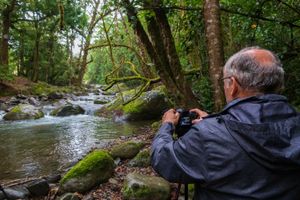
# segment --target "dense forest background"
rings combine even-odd
[[[274,51],[282,61],[286,72],[284,93],[295,106],[300,107],[300,55],[300,1],[296,0],[166,0],[60,0],[53,1],[41,0],[0,0],[1,34],[0,69],[0,82],[11,80],[16,76],[23,76],[35,82],[41,81],[60,86],[90,84],[106,84],[108,88],[115,84],[124,83],[128,86],[138,88],[137,95],[143,91],[151,89],[153,85],[161,83],[165,85],[169,94],[177,105],[188,106],[199,106],[208,111],[219,110],[224,104],[221,85],[217,81],[222,75],[222,66],[228,57],[243,47],[256,45]]]

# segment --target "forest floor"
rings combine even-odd
[[[0,98],[4,100],[10,96],[17,94],[27,93],[31,88],[34,83],[28,79],[23,77],[14,77],[13,80],[9,80],[3,81],[0,82],[1,97]]]
[[[106,183],[102,184],[93,190],[84,195],[81,195],[82,198],[88,200],[88,199],[107,200],[122,200],[122,191],[123,183],[128,173],[137,173],[150,176],[158,176],[151,166],[145,168],[139,167],[131,167],[127,165],[130,160],[123,160],[116,166],[114,176]],[[154,130],[149,127],[143,127],[139,129],[140,134],[128,137],[121,137],[111,144],[108,148],[112,146],[117,143],[121,143],[129,140],[142,141],[145,143],[145,149],[150,149],[151,144],[155,134]],[[177,188],[177,184],[171,184],[171,200],[175,199]]]

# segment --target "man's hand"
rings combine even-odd
[[[175,111],[175,109],[172,109],[168,110],[168,111],[164,113],[162,120],[162,123],[166,123],[169,122],[175,125],[175,127],[178,123],[179,117],[180,116],[178,112]]]
[[[204,117],[208,115],[207,113],[197,108],[193,109],[191,109],[190,112],[196,112],[198,114],[198,118],[192,121],[193,124],[200,122],[202,119]]]

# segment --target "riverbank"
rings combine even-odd
[[[149,164],[145,166],[138,166],[140,167],[130,165],[131,159],[115,159],[115,165],[113,176],[105,183],[103,183],[95,187],[91,190],[85,193],[81,193],[77,192],[72,195],[76,196],[79,199],[92,200],[92,199],[99,200],[109,199],[110,200],[120,200],[124,199],[122,189],[124,186],[124,182],[128,174],[133,173],[154,177],[159,176],[152,168]],[[138,141],[143,143],[145,145],[141,151],[150,151],[151,144],[156,131],[157,127],[146,126],[142,126],[138,128],[136,133],[130,136],[121,136],[107,144],[108,145],[100,149],[110,151],[115,145],[123,144],[129,141]],[[50,185],[50,190],[47,197],[41,197],[29,198],[32,199],[61,199],[63,195],[59,193],[59,182]],[[23,183],[27,180],[25,179],[11,181],[1,185],[5,187],[11,185],[15,186],[19,183]],[[171,200],[175,199],[177,187],[177,184],[170,184],[171,188]],[[45,177],[40,177],[38,178],[33,178],[27,179],[28,181],[43,178]],[[99,148],[92,148],[89,153],[95,150]],[[61,173],[59,177],[63,177],[65,173]]]
[[[73,93],[57,92],[49,87],[47,95],[42,93],[45,89],[38,90],[41,94],[34,96],[19,94],[2,102],[6,113],[23,110],[15,105],[23,104],[40,109],[46,115],[38,120],[27,119],[19,121],[2,121],[3,125],[0,129],[0,134],[7,139],[11,136],[11,141],[20,140],[19,145],[28,144],[24,149],[19,147],[19,153],[25,153],[24,156],[29,162],[25,163],[15,156],[7,159],[4,163],[8,163],[11,170],[14,163],[18,163],[28,171],[28,175],[32,176],[44,168],[52,165],[49,159],[54,161],[54,170],[43,173],[48,175],[57,174],[57,171],[62,178],[71,168],[71,167],[80,163],[78,159],[82,158],[84,160],[90,152],[97,149],[106,150],[114,159],[113,176],[103,183],[84,192],[80,193],[64,193],[68,195],[74,195],[81,199],[124,199],[124,185],[129,176],[133,174],[144,175],[150,178],[158,176],[150,166],[150,148],[153,137],[156,130],[150,127],[149,123],[143,123],[139,120],[143,120],[153,117],[157,118],[168,105],[162,89],[157,89],[142,94],[140,99],[136,100],[130,104],[123,106],[120,100],[121,95],[114,95],[105,93],[99,88],[87,88],[84,94],[77,95]],[[112,149],[128,142],[138,142],[142,143],[141,149],[137,150],[133,156],[129,159],[118,155],[113,156]],[[65,114],[51,116],[54,113],[60,113],[57,108],[70,107],[70,105],[82,106],[83,112],[65,117]],[[49,183],[51,191],[48,194],[48,199],[53,199],[62,198],[64,194],[62,191],[58,192],[63,182]],[[6,142],[9,144],[2,146],[3,157],[11,154],[5,149],[16,151],[17,143],[12,143]],[[138,157],[138,151],[143,155],[147,155],[146,162],[139,166],[131,163],[135,158],[134,156]],[[166,182],[167,193],[162,195],[174,196],[175,186]],[[125,120],[134,120],[138,124],[136,130],[125,126],[130,123]],[[134,90],[123,92],[125,97],[134,95]],[[112,136],[104,137],[97,135],[99,134],[103,135],[103,131]],[[27,180],[16,180],[14,184],[18,183]],[[101,101],[106,103],[106,105],[101,105],[97,103]],[[115,126],[120,127],[119,133],[114,128]],[[0,183],[6,187],[11,183]],[[38,147],[36,152],[31,149],[34,147]],[[97,110],[96,116],[94,116],[94,110]],[[40,140],[50,142],[51,143],[44,143]],[[110,110],[111,116],[106,114]],[[63,160],[65,154],[69,155]],[[62,153],[57,154],[58,151],[62,151]],[[41,178],[47,180],[49,177]],[[27,184],[23,188],[27,189]],[[109,124],[104,127],[103,124]],[[104,143],[101,142],[110,139]],[[66,164],[64,167],[60,164]],[[70,161],[69,159],[77,159]]]

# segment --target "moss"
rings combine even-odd
[[[34,116],[34,119],[38,119],[44,117],[44,113],[40,111]]]
[[[62,109],[60,108],[56,108],[58,109],[53,109],[55,110],[51,111],[50,115],[53,116],[57,116],[58,112]]]
[[[94,100],[94,104],[104,104],[109,103],[107,101],[103,100]]]
[[[136,142],[130,141],[113,147],[110,153],[114,158],[118,157],[126,159],[128,159],[132,158],[136,155],[137,155],[140,150],[144,145],[144,143],[140,142]]]
[[[170,187],[168,182],[163,179],[159,177],[143,176],[145,175],[135,174],[128,174],[124,183],[124,185],[121,192],[122,192],[124,199],[149,200],[159,199],[164,200],[169,199],[170,193]]]
[[[65,183],[68,180],[72,178],[83,176],[94,169],[98,169],[101,170],[106,168],[107,166],[112,165],[113,165],[114,162],[110,155],[105,151],[100,151],[96,150],[89,154],[82,160],[78,163],[65,175],[61,181],[61,184]]]
[[[55,86],[48,84],[44,82],[38,82],[33,85],[31,89],[31,93],[35,95],[48,95],[53,92],[60,92],[69,93],[73,91],[74,89],[70,87],[63,87]]]
[[[129,162],[129,165],[135,167],[145,167],[149,166],[151,161],[150,160],[150,152],[147,148],[146,150],[144,150],[138,153],[134,158],[134,159]]]
[[[142,199],[153,199],[153,194],[151,190],[145,186],[139,187],[137,187],[133,189],[129,188],[131,187],[125,186],[122,190],[123,195],[126,200],[128,199],[129,200],[133,198]]]
[[[142,106],[144,102],[139,98],[134,101],[130,102],[130,103],[125,105],[123,108],[124,113],[128,114],[129,113],[133,114],[136,113],[140,113],[141,111],[141,106]]]
[[[21,109],[20,105],[16,106],[9,112],[16,113],[21,113],[22,112]]]
[[[152,130],[156,132],[158,131],[162,123],[161,120],[159,121],[153,122],[151,125]]]

